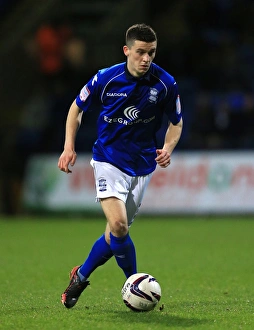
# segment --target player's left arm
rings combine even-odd
[[[170,160],[171,155],[177,144],[181,136],[183,126],[183,122],[182,117],[178,123],[174,125],[174,124],[170,123],[166,132],[165,137],[164,144],[162,149],[158,149],[156,150],[157,156],[155,160],[159,166],[163,168],[167,167],[170,163],[171,159]]]

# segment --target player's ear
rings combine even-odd
[[[123,47],[123,51],[126,57],[127,56],[129,55],[129,49],[125,44]]]

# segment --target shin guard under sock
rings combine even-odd
[[[122,237],[118,237],[114,236],[110,233],[110,247],[120,268],[124,271],[126,278],[137,272],[136,259],[136,254],[134,245],[129,235],[129,232],[126,236]]]
[[[79,274],[80,274],[85,278],[87,279],[90,275],[97,267],[102,265],[110,259],[113,255],[113,253],[109,245],[106,241],[105,239],[105,235],[103,234],[94,244],[86,260],[83,264],[79,269]]]

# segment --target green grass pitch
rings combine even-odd
[[[254,222],[251,216],[247,217],[179,217],[150,218],[139,215],[130,229],[131,236],[135,243],[138,263],[138,271],[151,273],[160,283],[162,290],[162,299],[153,311],[145,313],[135,313],[128,309],[122,301],[120,291],[125,280],[124,275],[113,258],[106,264],[95,271],[90,277],[91,285],[86,289],[73,309],[67,310],[60,302],[61,293],[69,283],[68,274],[72,267],[83,262],[94,241],[103,232],[105,223],[104,219],[84,215],[84,218],[70,217],[37,216],[26,218],[0,218],[1,265],[0,272],[0,329],[53,330],[97,329],[110,330],[161,330],[165,329],[176,330],[203,330],[215,329],[219,330],[254,329]]]

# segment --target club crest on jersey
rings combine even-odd
[[[158,90],[154,88],[150,88],[150,92],[149,94],[148,101],[152,103],[157,103],[158,97]]]

